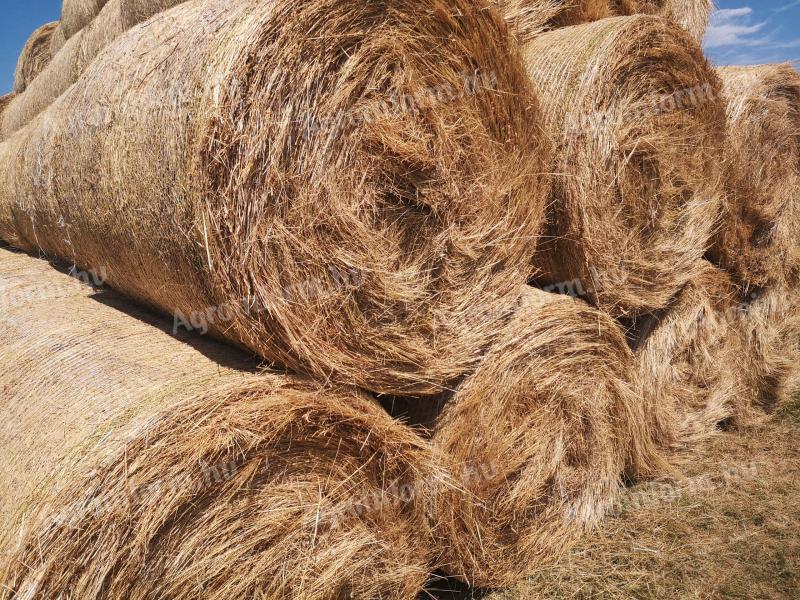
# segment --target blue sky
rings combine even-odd
[[[767,62],[794,61],[800,66],[800,0],[717,0],[718,10],[712,18],[712,22],[704,42],[708,54],[717,64],[753,64]],[[0,95],[11,90],[17,57],[29,34],[41,24],[59,19],[61,0],[0,0]]]

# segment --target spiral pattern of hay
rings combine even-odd
[[[729,275],[703,261],[703,272],[686,285],[674,301],[651,321],[645,320],[638,324],[635,343],[641,396],[647,400],[648,427],[662,440],[671,442],[668,446],[679,453],[694,448],[724,427],[748,425],[762,416],[756,409],[757,394],[750,377],[750,351],[736,324],[746,305]]]
[[[709,243],[721,201],[720,163],[724,133],[724,111],[718,78],[698,47],[680,28],[664,20],[647,16],[613,18],[545,33],[525,45],[524,52],[530,75],[540,88],[547,129],[556,147],[551,207],[546,238],[534,263],[539,279],[546,284],[579,280],[594,303],[614,316],[636,315],[663,308],[684,284],[698,275],[699,263]]]
[[[461,383],[433,426],[432,442],[446,453],[466,496],[436,504],[436,521],[444,571],[480,587],[499,587],[520,580],[561,555],[583,532],[597,523],[614,499],[625,477],[651,476],[665,468],[645,426],[644,403],[634,394],[633,357],[621,328],[609,317],[578,300],[529,288],[521,296],[519,309],[503,329],[496,344],[486,353],[479,368]]]
[[[15,72],[13,87],[13,92],[18,94],[24,91],[27,87],[50,62],[52,57],[51,44],[52,37],[59,25],[54,22],[43,25],[35,30],[27,40],[18,59]]]
[[[800,275],[800,129],[800,74],[790,64],[748,67],[727,67],[719,69],[727,99],[728,135],[726,158],[728,193],[723,220],[710,254],[711,259],[729,271],[743,284],[750,287],[780,287],[796,284]]]
[[[392,420],[373,400],[353,391],[324,389],[313,383],[277,374],[248,372],[237,354],[207,341],[180,340],[163,331],[166,327],[109,292],[100,293],[32,258],[0,249],[0,297],[6,303],[0,314],[0,577],[0,598],[54,599],[161,598],[183,599],[278,598],[328,599],[417,597],[427,577],[432,543],[425,516],[426,490],[447,479],[430,450],[414,433]]]
[[[615,14],[624,15],[630,15],[643,13],[657,15],[675,22],[689,32],[694,39],[699,42],[704,36],[714,4],[714,0],[610,0],[611,7]]]
[[[62,0],[61,24],[66,40],[72,37],[85,27],[98,15],[105,4],[107,0]]]
[[[45,68],[42,76],[26,92],[18,97],[6,116],[0,122],[0,140],[5,139],[28,123],[78,80],[87,67],[106,46],[135,25],[166,9],[178,4],[180,0],[110,0],[87,26],[71,38],[68,45],[64,37],[63,27],[59,25],[53,32],[51,42],[52,65]]]
[[[525,280],[544,216],[546,156],[536,98],[500,15],[468,0],[389,0],[356,4],[330,0],[236,2],[209,0],[181,5],[128,32],[98,56],[81,79],[38,119],[0,147],[0,206],[0,237],[27,248],[38,248],[87,268],[105,266],[111,286],[196,328],[228,338],[289,369],[385,393],[433,395],[473,366],[496,331],[494,322],[466,328],[472,314],[496,314]]]

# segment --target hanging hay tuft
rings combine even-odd
[[[666,469],[653,445],[650,432],[645,429],[644,406],[632,389],[633,358],[621,329],[611,318],[578,300],[529,288],[520,298],[520,306],[478,368],[461,383],[435,423],[431,440],[450,458],[465,497],[440,496],[434,512],[445,572],[479,587],[500,587],[520,580],[559,556],[584,532],[599,521],[616,496],[624,477],[650,476]]]
[[[714,0],[611,0],[610,4],[615,14],[624,15],[631,15],[640,13],[657,15],[672,21],[683,27],[698,42],[702,40],[708,25],[710,16],[714,8]]]
[[[235,352],[201,340],[178,340],[144,312],[130,307],[111,292],[98,292],[30,257],[0,250],[0,297],[6,301],[0,317],[0,503],[0,598],[56,599],[155,598],[222,600],[232,598],[414,598],[422,590],[431,557],[431,540],[425,517],[426,491],[446,478],[433,454],[416,434],[392,420],[374,401],[357,392],[327,389],[294,377],[243,370],[247,363]]]
[[[608,0],[494,0],[518,38],[524,42],[545,31],[555,28],[579,24],[593,21],[610,16],[611,14]]]
[[[97,17],[66,44],[61,26],[56,28],[51,39],[51,52],[54,58],[52,65],[45,69],[42,76],[26,93],[19,96],[7,117],[0,122],[0,140],[5,139],[24,126],[45,109],[74,83],[75,83],[95,57],[110,43],[135,25],[144,21],[154,15],[179,3],[179,0],[110,0],[102,9]]]
[[[720,161],[725,127],[719,80],[701,50],[679,27],[657,18],[640,16],[609,19],[543,34],[525,46],[524,53],[530,75],[540,88],[546,127],[556,146],[551,208],[545,241],[534,261],[537,278],[543,285],[578,280],[592,302],[614,316],[633,316],[662,308],[686,282],[698,275],[699,261],[708,245],[721,200]]]
[[[710,258],[730,272],[743,284],[750,287],[780,287],[796,284],[800,275],[800,145],[800,74],[789,64],[749,67],[727,67],[719,69],[727,99],[728,135],[726,158],[728,193],[722,225],[714,240]]]
[[[0,185],[0,238],[90,267],[106,265],[111,286],[174,317],[178,325],[226,337],[287,368],[384,393],[431,396],[472,367],[497,328],[493,322],[465,328],[471,315],[507,305],[527,276],[526,260],[533,254],[544,215],[546,152],[535,97],[519,56],[512,53],[508,31],[499,15],[467,0],[392,0],[352,4],[330,0],[229,2],[210,0],[181,5],[124,34],[94,61],[81,79],[35,122],[0,146],[10,183]]]
[[[61,24],[66,39],[71,38],[88,25],[100,12],[107,0],[62,0]]]
[[[672,449],[680,453],[697,446],[724,427],[748,425],[762,416],[755,408],[757,393],[751,385],[749,358],[749,350],[736,325],[744,305],[729,275],[703,261],[703,272],[686,285],[673,302],[652,320],[644,319],[637,324],[636,341],[641,396],[648,401],[649,428],[654,431],[674,432],[675,438]]]
[[[13,88],[13,92],[18,94],[24,91],[27,87],[50,62],[52,57],[51,50],[51,40],[59,24],[54,22],[43,25],[34,31],[26,42],[18,59],[16,67]]]

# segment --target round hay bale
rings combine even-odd
[[[11,93],[0,96],[0,118],[2,118],[2,114],[6,107],[11,101],[15,95],[12,93]]]
[[[27,40],[18,59],[16,67],[13,88],[13,92],[18,94],[24,91],[27,87],[49,63],[52,57],[51,50],[51,39],[59,23],[54,22],[43,25],[35,30]]]
[[[757,393],[751,384],[749,348],[736,327],[740,312],[746,306],[729,275],[704,261],[702,273],[687,284],[670,305],[649,321],[639,324],[635,344],[641,396],[646,399],[651,431],[664,432],[655,436],[666,441],[672,437],[671,450],[681,452],[695,447],[725,427],[746,425],[761,417],[755,407]]]
[[[66,38],[63,29],[59,21],[50,38],[50,50],[51,60],[61,50],[66,43]]]
[[[657,15],[672,21],[683,27],[698,42],[702,40],[708,25],[710,16],[714,8],[714,0],[611,0],[611,6],[615,13],[621,15],[646,14]]]
[[[535,276],[542,285],[578,280],[594,304],[616,317],[640,315],[664,307],[683,285],[698,274],[700,261],[709,243],[721,202],[720,165],[724,131],[724,114],[718,77],[703,56],[701,48],[676,25],[652,16],[613,18],[545,33],[525,45],[523,52],[532,79],[539,85],[547,131],[556,146],[549,218],[540,252],[534,259]]]
[[[471,315],[507,305],[525,279],[544,216],[547,159],[534,92],[500,15],[468,1],[391,0],[353,5],[328,0],[231,2],[212,0],[181,5],[132,30],[100,54],[80,80],[35,122],[7,143],[18,148],[11,163],[12,191],[0,198],[1,236],[87,267],[106,266],[109,285],[174,317],[179,325],[225,337],[288,369],[384,393],[433,396],[472,367],[495,332],[494,323],[463,327]]]
[[[718,70],[722,80],[727,101],[728,135],[725,151],[728,193],[721,224],[708,257],[731,273],[745,286],[778,288],[797,283],[800,273],[800,243],[797,238],[800,227],[800,74],[790,64],[749,67],[725,67]]]
[[[521,41],[526,41],[544,31],[556,28],[594,21],[611,15],[610,8],[608,0],[494,0],[514,32]]]
[[[0,597],[101,599],[113,598],[301,598],[337,600],[341,598],[415,598],[427,579],[432,542],[424,510],[428,485],[447,479],[432,452],[416,434],[391,419],[373,400],[355,391],[327,389],[306,380],[270,373],[254,373],[237,353],[204,340],[178,340],[166,331],[167,327],[108,292],[98,293],[40,261],[0,249],[0,298],[15,298],[0,314],[0,499]]]
[[[561,555],[585,531],[598,523],[617,495],[625,477],[650,476],[667,470],[645,426],[644,404],[635,394],[633,357],[621,328],[608,316],[578,300],[529,288],[521,296],[519,308],[503,329],[495,345],[485,355],[479,367],[460,384],[434,424],[432,442],[448,456],[464,497],[439,496],[433,516],[445,572],[480,587],[500,587],[516,583]]]
[[[62,0],[62,8],[60,21],[66,39],[71,38],[88,25],[98,15],[105,4],[107,0]]]
[[[32,89],[18,98],[12,111],[0,123],[0,140],[5,139],[30,122],[33,118],[44,110],[76,81],[99,53],[114,40],[135,25],[164,10],[178,4],[180,0],[110,0],[102,9],[95,19],[71,39],[70,43],[66,44],[62,26],[57,27],[51,39],[51,51],[54,58],[52,67],[46,68],[42,77]]]

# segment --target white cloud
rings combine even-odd
[[[752,38],[753,34],[761,32],[766,25],[766,21],[758,23],[752,23],[751,18],[753,11],[749,6],[733,9],[721,9],[714,12],[704,39],[705,48],[716,48],[737,45],[749,45],[766,43],[767,38]]]

